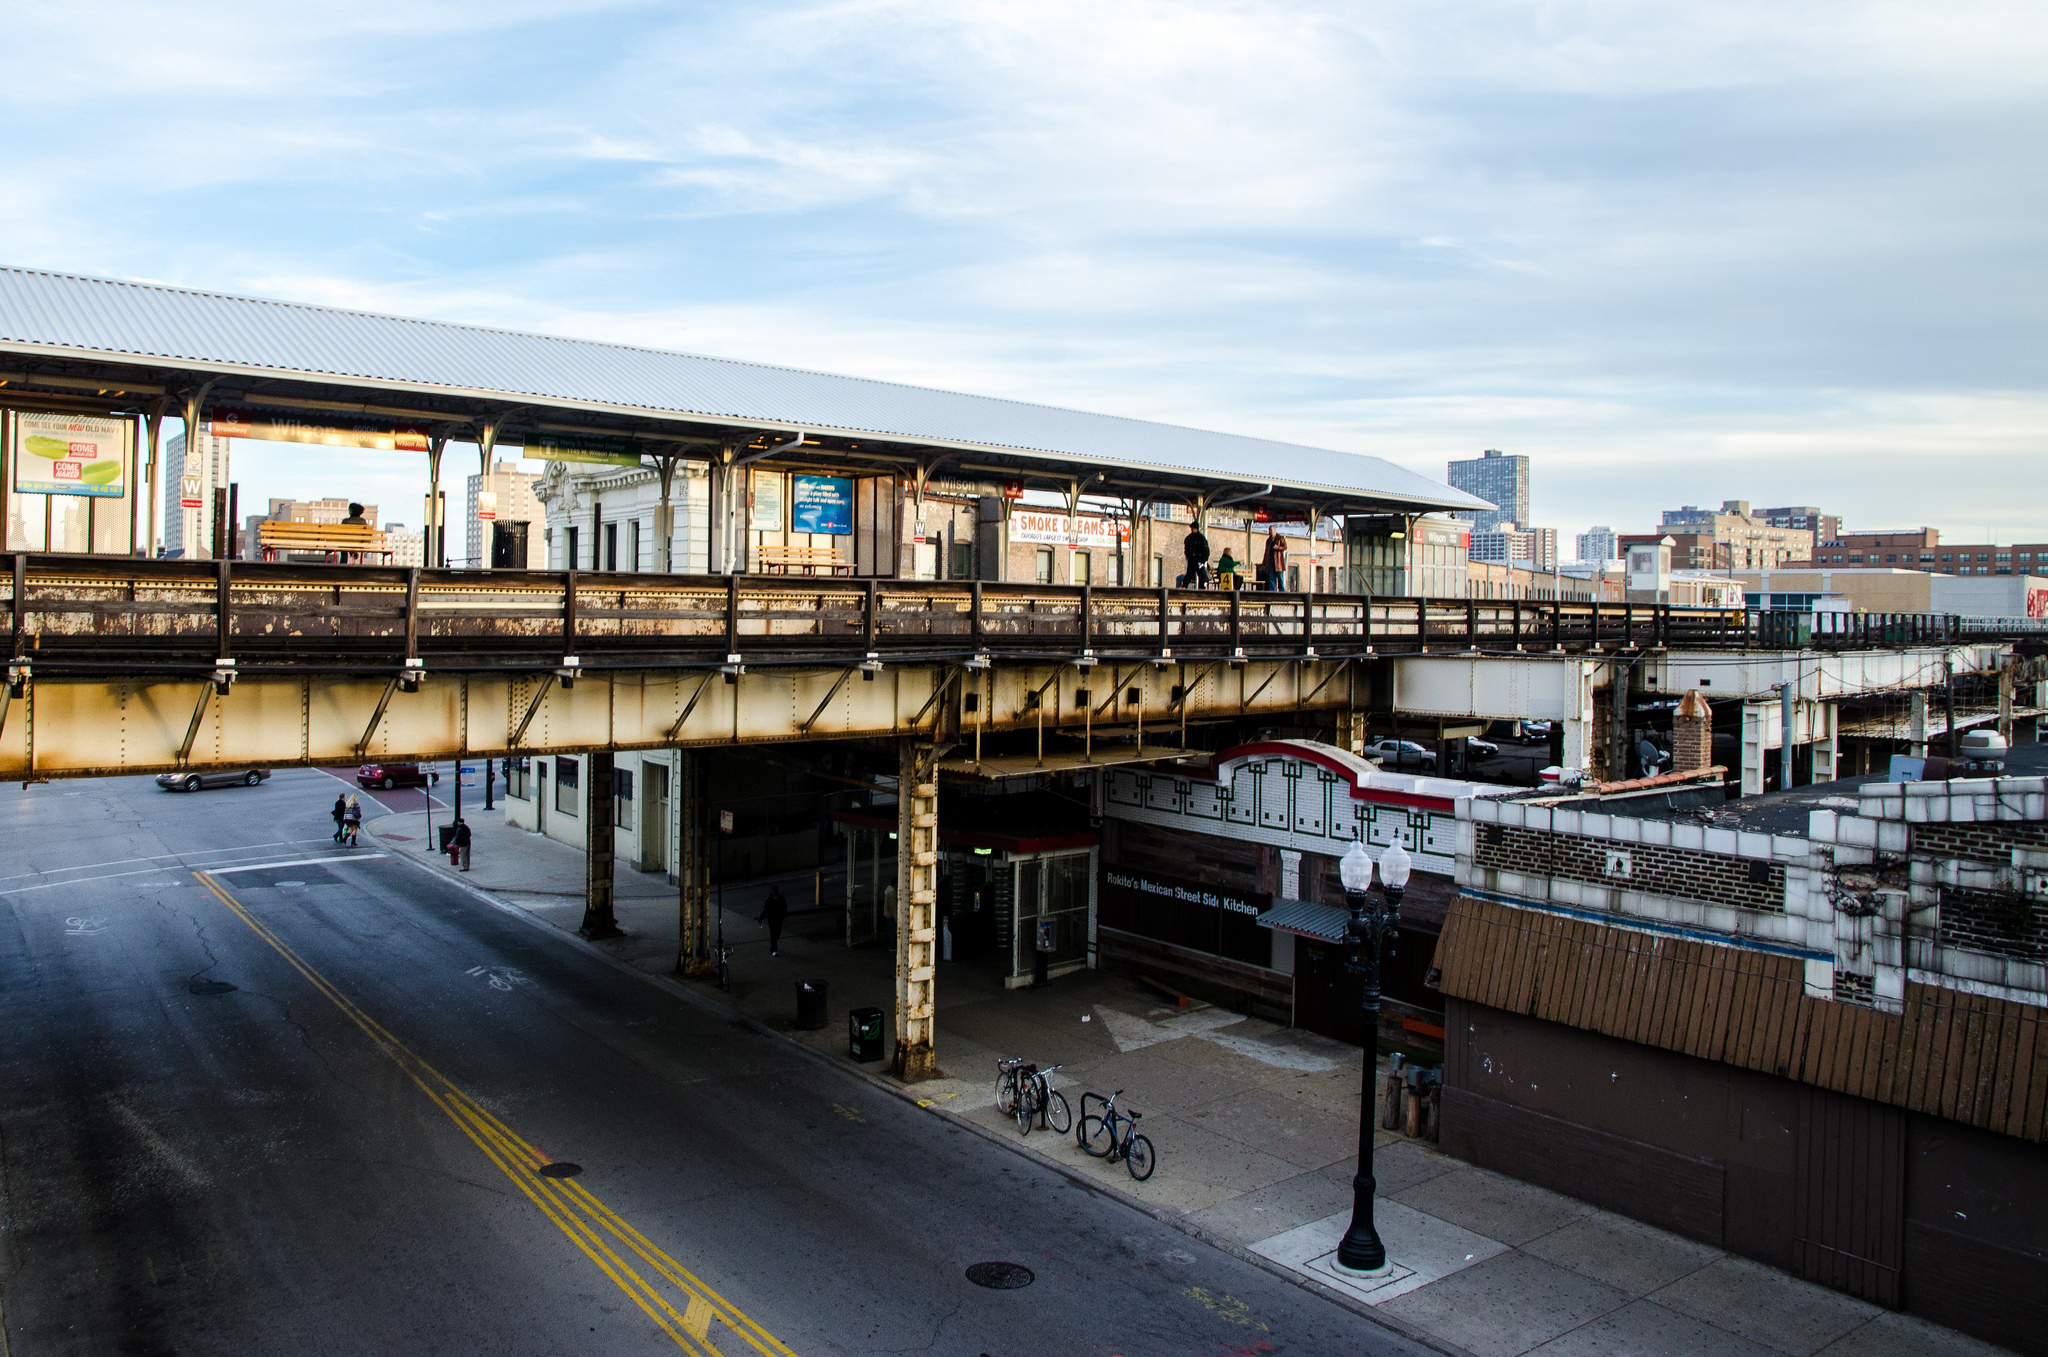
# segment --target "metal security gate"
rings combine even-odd
[[[1809,1087],[1801,1090],[1794,1206],[1794,1271],[1809,1279],[1890,1308],[1899,1307],[1905,1184],[1905,1113],[1897,1108]]]

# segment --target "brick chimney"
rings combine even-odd
[[[1686,692],[1673,718],[1673,772],[1689,772],[1712,765],[1712,714],[1708,703],[1697,690]]]

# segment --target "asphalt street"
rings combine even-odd
[[[14,1357],[50,1354],[367,1353],[846,1353],[1208,1355],[1419,1352],[1382,1328],[658,985],[417,866],[330,841],[334,776],[301,769],[257,787],[165,794],[144,778],[0,790],[0,972],[7,1018],[0,1040],[0,1197],[6,1351]],[[1035,1278],[1018,1290],[976,1286],[966,1270],[983,1262],[1021,1263]]]

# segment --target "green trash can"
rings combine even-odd
[[[876,1006],[849,1010],[849,1054],[854,1061],[864,1063],[880,1061],[883,1057],[884,1011]]]

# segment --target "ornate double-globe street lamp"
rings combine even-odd
[[[1351,948],[1360,953],[1366,970],[1364,1005],[1366,1032],[1360,1114],[1358,1163],[1354,1181],[1354,1202],[1351,1222],[1336,1253],[1340,1267],[1373,1274],[1387,1267],[1386,1251],[1373,1223],[1375,1184],[1373,1174],[1374,1102],[1381,991],[1380,971],[1382,947],[1399,923],[1399,907],[1411,870],[1410,855],[1396,842],[1382,853],[1378,866],[1382,887],[1381,897],[1368,895],[1375,865],[1361,843],[1356,841],[1340,860],[1340,874],[1349,910],[1347,933]]]

